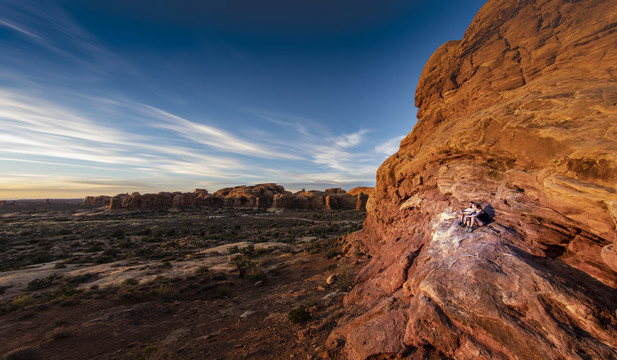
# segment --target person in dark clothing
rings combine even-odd
[[[465,223],[467,226],[466,232],[473,232],[477,226],[483,226],[487,224],[490,219],[488,215],[482,208],[479,203],[473,203],[472,207],[473,211],[469,214],[465,216]]]

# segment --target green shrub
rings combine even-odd
[[[51,293],[48,298],[50,299],[54,299],[72,297],[82,292],[82,290],[77,290],[74,286],[69,284],[65,284]]]
[[[348,268],[346,267],[342,267],[337,274],[337,279],[336,283],[339,290],[343,291],[347,291],[351,288],[352,284],[351,276]]]
[[[250,244],[241,250],[241,253],[245,255],[250,258],[251,258],[257,255],[256,254],[255,248],[253,244]]]
[[[134,286],[139,284],[139,281],[133,278],[130,278],[123,280],[121,283],[122,286]]]
[[[158,264],[158,268],[165,269],[173,268],[172,267],[172,265],[170,261],[166,261],[162,262],[159,266]]]
[[[48,262],[53,260],[54,258],[49,252],[45,251],[39,251],[28,256],[30,262],[33,264],[43,263]]]
[[[54,281],[63,277],[55,273],[53,273],[42,279],[35,279],[29,282],[26,287],[27,290],[33,291],[42,289],[47,288],[53,285]]]
[[[202,265],[195,269],[194,274],[197,275],[206,275],[210,273],[210,271],[209,267],[205,265]]]
[[[143,352],[144,356],[144,359],[149,360],[166,360],[170,358],[171,354],[168,352],[164,353],[163,350],[162,345],[158,344],[160,345],[150,345],[145,348]]]
[[[299,324],[304,322],[308,320],[311,316],[310,312],[302,305],[299,306],[291,310],[288,314],[288,320],[293,324]]]
[[[119,247],[123,249],[127,249],[130,248],[135,247],[135,244],[129,240],[126,240],[118,244],[118,248]]]
[[[23,308],[27,306],[32,305],[36,303],[36,299],[33,296],[29,295],[20,295],[22,296],[17,296],[13,298],[8,306],[8,310],[11,311],[15,311]]]
[[[85,250],[85,252],[97,252],[103,250],[103,244],[99,242],[93,241],[88,243],[88,247]]]
[[[179,290],[177,288],[170,286],[166,284],[162,284],[157,287],[151,290],[150,293],[151,294],[155,296],[159,297],[165,300],[172,300],[177,298],[180,294]]]
[[[69,229],[62,229],[55,232],[56,237],[57,236],[64,235],[68,235],[73,233],[73,231]]]
[[[321,245],[319,242],[315,241],[316,242],[312,242],[308,250],[306,251],[310,254],[314,254],[320,252],[322,249]]]
[[[238,271],[238,277],[240,278],[244,278],[245,274],[246,274],[247,270],[254,266],[254,265],[249,257],[245,255],[236,255],[231,258],[229,263],[236,266],[236,268]]]

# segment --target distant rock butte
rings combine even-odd
[[[85,205],[106,205],[110,204],[111,196],[99,195],[101,196],[86,196],[83,201],[84,206]]]
[[[161,192],[157,194],[119,194],[113,197],[105,196],[87,196],[82,203],[92,205],[102,205],[109,204],[110,210],[141,210],[198,207],[265,208],[272,208],[283,209],[287,208],[302,209],[351,209],[364,210],[369,196],[361,191],[352,195],[339,188],[322,191],[313,190],[294,193],[285,190],[283,186],[274,184],[259,184],[252,186],[240,186],[221,189],[212,194],[204,189],[198,189],[193,192],[186,193],[178,192]]]
[[[617,248],[615,226],[617,219],[617,5],[614,0],[546,1],[517,1],[491,0],[482,7],[460,41],[450,41],[439,48],[426,64],[416,91],[419,123],[401,143],[400,150],[383,163],[377,173],[377,184],[367,204],[367,218],[362,232],[350,235],[347,246],[371,257],[357,277],[357,286],[345,297],[346,311],[328,340],[328,346],[344,345],[350,359],[382,358],[451,359],[617,359]],[[470,234],[457,226],[457,212],[471,201],[483,202],[496,221]]]

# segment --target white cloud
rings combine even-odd
[[[400,144],[400,143],[404,137],[405,136],[398,136],[393,138],[392,138],[385,142],[375,147],[375,151],[381,154],[385,154],[385,155],[389,156],[397,152],[399,148]]]
[[[200,144],[210,146],[225,152],[272,159],[293,159],[298,160],[298,157],[282,151],[278,151],[269,148],[263,144],[258,144],[238,137],[224,130],[207,125],[196,123],[154,107],[145,105],[145,107],[153,112],[155,117],[165,122],[155,124],[154,126],[173,131],[185,138]]]

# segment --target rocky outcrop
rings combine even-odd
[[[360,211],[366,209],[366,205],[369,198],[373,192],[374,189],[371,187],[358,187],[351,189],[348,193],[348,194],[353,195],[355,195],[357,199],[356,204],[356,210]]]
[[[442,359],[617,359],[617,263],[615,226],[617,219],[617,14],[614,0],[531,0],[517,1],[491,0],[481,9],[461,40],[447,42],[427,62],[417,88],[418,124],[401,143],[400,150],[379,167],[374,193],[369,197],[364,231],[350,235],[348,247],[360,248],[372,257],[357,277],[357,284],[344,300],[348,310],[329,339],[330,347],[343,343],[350,359],[363,359],[373,356]],[[469,201],[481,202],[495,222],[467,234],[457,224],[457,211],[466,207]]]
[[[340,189],[329,189],[323,192],[315,190],[311,190],[307,191],[303,190],[292,194],[287,194],[277,195],[274,197],[272,207],[277,208],[315,209],[328,209],[332,210],[345,209],[356,209],[358,200],[358,196],[351,195]]]
[[[110,203],[111,197],[109,196],[102,195],[98,196],[86,196],[83,201],[84,206],[85,205],[109,205]]]
[[[373,193],[374,188],[372,187],[357,187],[348,191],[347,193],[353,195],[357,195],[363,193],[369,196]]]
[[[221,199],[221,206],[228,207],[249,207],[268,208],[272,207],[274,196],[281,195],[290,194],[290,192],[286,191],[283,186],[271,183],[266,184],[260,184],[253,186],[240,186],[221,189],[214,193],[214,196]]]
[[[137,192],[130,194],[119,194],[110,199],[110,210],[140,210],[163,209],[172,207],[174,196],[182,193],[177,193],[161,192],[157,194],[146,194],[142,195]]]
[[[285,190],[283,186],[271,183],[251,186],[240,186],[221,189],[210,195],[206,189],[198,189],[191,193],[173,192],[175,193],[163,192],[156,194],[120,194],[108,199],[110,210],[145,210],[156,209],[202,207],[264,208],[271,208],[284,209],[288,208],[301,209],[353,209],[364,210],[368,196],[362,193],[355,195],[347,194],[343,189],[329,189],[324,192],[315,190],[305,191],[294,193]],[[86,197],[83,202],[94,203],[99,197]]]

